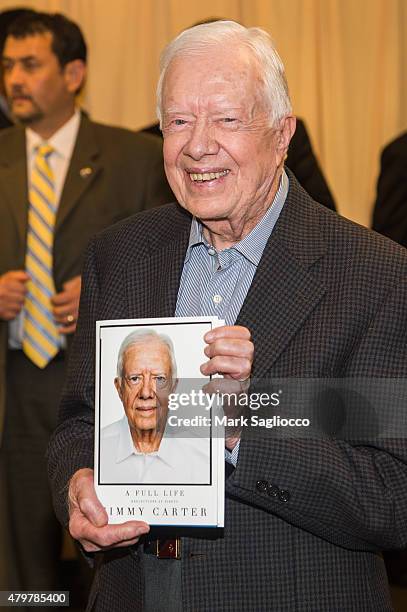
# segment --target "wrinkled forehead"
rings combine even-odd
[[[178,53],[171,61],[166,72],[163,84],[163,98],[164,104],[180,92],[200,92],[204,95],[213,94],[216,89],[223,86],[235,88],[242,93],[248,88],[255,89],[262,84],[261,73],[259,63],[251,50],[241,45],[210,44],[206,50],[185,50]]]
[[[134,369],[155,369],[159,368],[168,369],[171,367],[171,360],[168,346],[158,338],[151,337],[131,345],[127,348],[123,356],[123,369],[125,374],[129,368]]]

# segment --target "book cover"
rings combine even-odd
[[[111,523],[120,523],[129,520],[143,520],[152,526],[203,527],[223,527],[224,515],[224,437],[222,427],[213,427],[214,416],[219,409],[214,394],[206,391],[211,378],[201,375],[200,366],[206,361],[204,335],[213,328],[224,323],[216,317],[174,318],[97,321],[96,346],[95,432],[95,483],[96,493],[106,509]]]

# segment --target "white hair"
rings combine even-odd
[[[230,45],[233,54],[232,46],[237,43],[251,51],[253,56],[258,63],[260,76],[263,83],[265,100],[270,110],[270,116],[271,126],[275,125],[292,110],[283,62],[277,52],[270,36],[266,31],[260,28],[247,28],[233,21],[216,21],[211,23],[200,24],[185,30],[166,46],[161,55],[160,62],[160,75],[157,87],[157,115],[161,126],[162,122],[162,95],[166,72],[171,62],[180,55],[199,55],[205,53],[210,47]]]
[[[122,379],[123,373],[123,363],[125,354],[130,347],[145,343],[148,339],[158,341],[165,345],[168,350],[171,364],[171,375],[174,380],[177,378],[177,368],[172,340],[166,334],[158,333],[154,330],[149,328],[137,329],[124,338],[119,349],[117,365],[117,377]]]

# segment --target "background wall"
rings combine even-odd
[[[182,29],[201,19],[217,16],[239,20],[246,26],[260,25],[272,34],[286,67],[295,113],[305,119],[312,137],[313,143],[342,214],[364,224],[369,225],[381,147],[407,127],[407,0],[268,0],[164,0],[24,0],[12,3],[8,0],[0,0],[0,10],[18,5],[30,6],[40,10],[61,11],[80,23],[89,44],[89,76],[83,103],[95,119],[132,128],[141,127],[155,120],[155,87],[159,54],[164,45]]]

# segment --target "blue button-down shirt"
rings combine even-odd
[[[241,309],[262,256],[264,249],[278,219],[287,196],[289,183],[287,175],[283,172],[278,190],[271,205],[261,220],[245,238],[231,247],[218,251],[204,239],[202,224],[195,217],[192,222],[188,247],[185,258],[176,305],[176,316],[217,316],[228,325],[234,324]],[[236,465],[239,445],[231,452],[225,451],[226,459]]]

